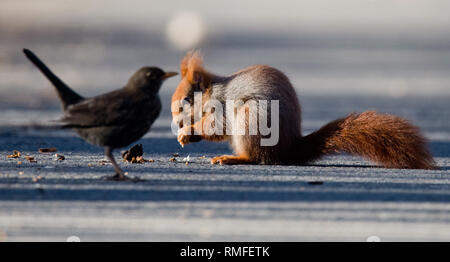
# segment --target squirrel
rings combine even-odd
[[[251,66],[229,76],[219,76],[205,70],[203,64],[203,58],[198,51],[191,51],[182,59],[180,67],[181,75],[181,80],[172,97],[172,115],[174,124],[179,124],[178,135],[178,142],[183,146],[189,143],[199,141],[203,139],[209,141],[228,141],[236,155],[228,155],[218,156],[211,159],[211,164],[286,164],[305,165],[326,155],[336,153],[345,153],[360,156],[387,168],[424,169],[436,169],[435,163],[428,149],[426,140],[421,134],[419,128],[411,124],[408,120],[394,115],[380,114],[373,111],[368,111],[361,113],[353,113],[324,125],[318,130],[304,137],[301,132],[301,111],[298,99],[295,91],[287,76],[277,69],[266,65],[257,65]],[[181,113],[187,113],[193,121],[194,110],[186,112],[173,107],[177,101],[184,101],[193,106],[194,94],[201,94],[202,106],[207,102],[214,99],[225,106],[227,100],[279,100],[278,144],[270,146],[262,146],[260,141],[263,136],[259,131],[256,135],[245,134],[211,134],[204,129],[215,125],[205,125],[206,121],[212,112],[203,112],[199,120],[189,125],[183,125],[181,118]],[[249,127],[249,110],[244,106],[234,109],[235,116],[234,120],[226,119],[225,123],[220,128],[230,125],[237,129]],[[243,125],[236,122],[244,119]]]

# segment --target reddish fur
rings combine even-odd
[[[266,79],[266,83],[276,83],[278,92],[282,95],[282,102],[290,108],[281,116],[290,121],[280,122],[280,139],[278,145],[271,147],[263,147],[259,145],[259,136],[239,136],[239,143],[232,143],[236,156],[220,156],[212,159],[212,163],[229,164],[249,164],[253,163],[274,164],[305,164],[328,154],[343,152],[364,157],[374,162],[389,168],[434,169],[435,163],[427,148],[426,140],[420,133],[419,129],[404,119],[397,116],[377,114],[374,110],[359,114],[353,113],[344,118],[330,122],[315,132],[306,136],[301,136],[300,127],[300,108],[295,96],[295,92],[286,76],[277,70],[266,66],[257,66],[242,70],[235,74],[252,74],[256,73],[259,78]],[[198,52],[191,52],[181,61],[181,71],[182,79],[172,98],[172,102],[182,99],[192,93],[192,85],[199,83],[202,87],[203,93],[203,104],[209,99],[212,87],[213,75],[203,68],[203,61]],[[211,141],[234,140],[233,136],[210,136],[202,135],[202,138]],[[193,124],[192,128],[203,131],[203,119]],[[298,134],[292,135],[286,130],[297,130]],[[241,113],[247,115],[245,109]],[[178,113],[173,113],[174,119]]]
[[[359,114],[353,113],[344,118],[336,120],[327,124],[315,132],[302,138],[296,145],[304,149],[296,155],[301,159],[306,162],[316,159],[326,154],[343,152],[364,157],[388,168],[435,169],[435,163],[427,148],[426,140],[420,133],[419,129],[411,124],[407,120],[397,116],[377,114],[375,111],[369,111]]]
[[[192,90],[191,86],[194,84],[198,84],[205,90],[203,93],[203,103],[209,99],[209,94],[211,82],[212,75],[203,68],[203,59],[201,55],[198,51],[190,51],[182,60],[180,66],[181,78],[182,78],[178,86],[173,95],[171,100],[172,104],[177,101],[182,100],[184,97],[189,96]],[[174,116],[178,115],[178,112],[173,113]],[[198,79],[194,76],[202,76]],[[200,79],[201,83],[198,83]]]
[[[201,83],[206,89],[210,85],[211,79],[211,74],[204,70],[203,65],[203,58],[199,51],[191,51],[184,57],[180,65],[181,76],[186,79],[189,84],[195,84],[199,82],[196,76],[202,76]]]
[[[226,136],[224,135],[215,135],[217,134],[210,135],[206,135],[207,132],[203,129],[208,128],[204,124],[206,117],[203,117],[202,119],[196,122],[192,125],[188,127],[183,127],[192,131],[189,133],[193,134],[194,132],[199,133],[201,134],[201,138],[209,141],[218,142],[222,141],[226,139]]]
[[[184,97],[189,96],[192,91],[191,85],[198,84],[204,89],[202,97],[203,105],[210,99],[211,83],[212,75],[203,68],[203,59],[201,55],[198,51],[190,51],[182,60],[180,66],[180,70],[182,79],[172,97],[172,103],[183,99]],[[183,127],[191,130],[191,134],[193,134],[195,130],[199,133],[202,133],[201,138],[210,141],[223,141],[227,136],[215,135],[209,136],[205,135],[203,123],[205,118],[204,116],[201,120],[194,124],[189,127]],[[180,113],[174,112],[171,114],[175,117]]]
[[[212,164],[216,164],[217,163],[222,165],[225,164],[256,164],[256,162],[245,155],[234,156],[230,155],[224,155],[222,156],[214,157],[211,161]]]

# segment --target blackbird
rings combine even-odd
[[[113,177],[108,175],[107,179],[120,181],[137,179],[127,177],[117,164],[112,153],[113,149],[125,147],[139,139],[146,134],[161,111],[161,103],[158,92],[164,80],[178,74],[174,72],[165,72],[157,67],[143,67],[134,73],[123,88],[101,95],[90,98],[84,98],[75,92],[54,74],[50,70],[35,54],[27,49],[22,50],[26,56],[48,79],[55,87],[61,103],[64,116],[59,121],[63,123],[63,128],[73,128],[79,136],[90,143],[103,147],[107,158],[111,161],[116,173]]]

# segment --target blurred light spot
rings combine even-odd
[[[188,11],[184,11],[177,13],[171,17],[167,26],[166,33],[169,41],[176,49],[183,50],[191,49],[195,47],[203,40],[205,32],[205,26],[200,16],[195,13]]]
[[[365,240],[368,242],[381,242],[381,239],[377,236],[370,236]]]
[[[77,236],[69,236],[66,241],[67,242],[81,242],[81,239]]]
[[[404,97],[408,92],[408,87],[406,81],[402,79],[392,79],[388,84],[388,92],[390,96],[397,98]]]

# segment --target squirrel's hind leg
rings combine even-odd
[[[220,156],[212,158],[211,163],[212,164],[228,165],[247,164],[255,164],[256,162],[248,157],[246,156],[239,156],[227,155],[223,155],[221,156]]]
[[[228,165],[247,164],[257,164],[258,162],[256,159],[251,157],[252,153],[250,149],[253,141],[257,139],[255,137],[245,136],[234,136],[232,139],[232,146],[236,155],[225,155],[219,156],[212,158],[211,163],[214,164]]]

